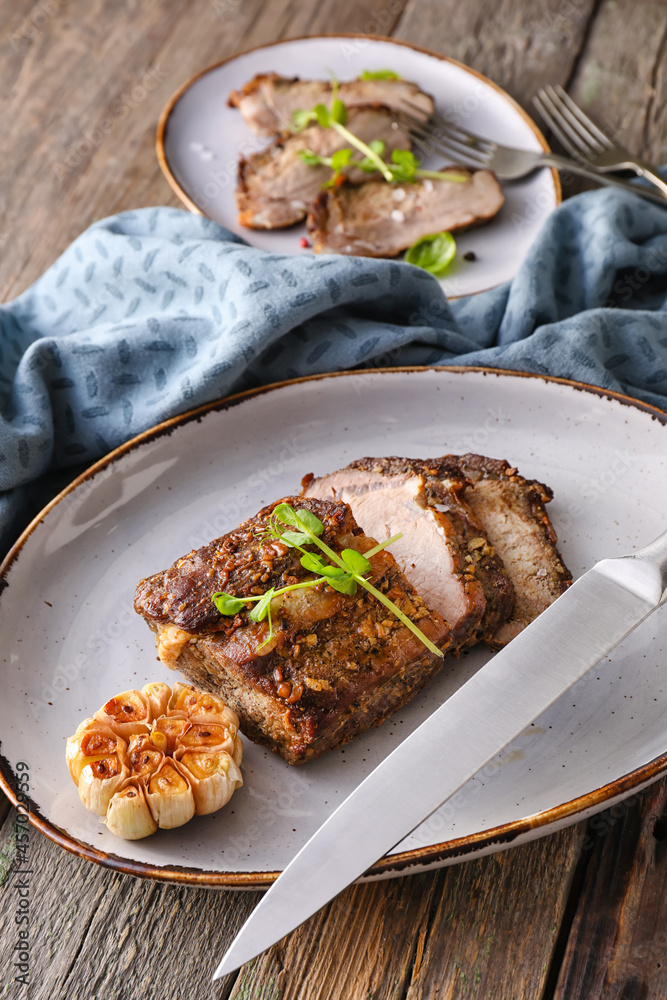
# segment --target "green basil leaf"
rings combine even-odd
[[[357,584],[355,580],[348,576],[339,579],[333,578],[327,580],[328,585],[337,592],[350,596],[354,596],[357,591]]]
[[[295,110],[292,114],[293,127],[295,131],[303,131],[309,124],[317,119],[315,113],[311,110]]]
[[[372,567],[368,559],[357,551],[352,549],[344,549],[341,554],[341,558],[350,571],[359,575],[363,575],[371,571]]]
[[[324,104],[320,103],[314,107],[313,112],[319,124],[324,128],[330,127],[332,119],[332,115],[328,108]]]
[[[337,172],[341,171],[344,167],[348,166],[353,154],[353,150],[349,148],[343,148],[333,153],[331,160],[331,168]]]
[[[450,232],[443,232],[426,236],[414,243],[405,253],[405,261],[421,268],[439,278],[444,274],[454,258],[456,253],[456,244]]]
[[[307,553],[302,556],[300,561],[303,568],[310,572],[322,575],[323,570],[327,568],[327,565],[319,555],[312,553]]]
[[[212,595],[212,600],[220,614],[227,616],[235,615],[246,608],[245,602],[241,599],[227,593],[219,592]]]
[[[402,79],[400,75],[393,71],[388,69],[372,71],[366,70],[361,73],[359,79],[363,81],[384,80],[398,80]]]
[[[318,536],[322,534],[324,526],[317,516],[307,509],[299,509],[298,511],[294,511],[295,519],[294,523],[296,527],[300,528],[305,531],[309,531],[313,535]]]

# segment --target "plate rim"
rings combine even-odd
[[[476,374],[533,379],[596,395],[644,412],[667,427],[667,411],[623,393],[567,378],[486,366],[409,366],[346,370],[299,377],[252,388],[217,399],[159,423],[128,440],[92,464],[54,497],[24,529],[0,564],[0,595],[8,584],[7,576],[37,526],[68,495],[99,472],[142,445],[170,433],[175,429],[213,412],[224,411],[249,399],[291,386],[334,378],[362,375],[370,371],[376,374],[402,374],[444,372],[457,375]],[[436,865],[448,859],[463,860],[495,845],[510,844],[521,836],[565,821],[578,814],[594,812],[605,803],[667,775],[667,751],[596,789],[537,813],[459,838],[384,856],[369,869],[367,875],[408,874],[417,866]],[[6,757],[0,752],[0,787],[13,806],[27,813],[30,823],[51,840],[72,854],[125,874],[174,883],[205,887],[249,889],[266,888],[278,878],[280,871],[246,872],[219,872],[174,865],[160,865],[123,858],[113,853],[101,851],[80,841],[44,817],[31,800],[29,808],[19,802],[13,787],[16,777]]]
[[[477,70],[454,58],[408,41],[381,35],[337,32],[295,36],[278,39],[237,52],[195,73],[174,92],[161,112],[157,127],[155,142],[157,160],[167,182],[189,211],[206,218],[206,214],[189,196],[178,181],[170,166],[165,146],[166,136],[170,117],[180,98],[202,77],[236,59],[258,51],[291,42],[339,39],[362,39],[373,42],[386,42],[403,46],[450,64],[471,74],[495,91],[510,104],[530,128],[545,153],[552,152],[544,135],[532,117],[505,89]],[[550,170],[554,186],[555,208],[563,203],[562,188],[559,171],[554,166]],[[485,288],[468,294],[476,295],[491,289]],[[465,296],[449,295],[451,301]]]

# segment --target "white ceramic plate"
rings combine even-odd
[[[309,253],[300,248],[300,239],[306,234],[305,225],[271,232],[246,229],[238,225],[234,193],[239,154],[249,155],[268,143],[250,132],[238,111],[225,105],[231,90],[240,88],[257,73],[271,71],[303,78],[329,78],[332,71],[340,80],[355,79],[364,69],[391,69],[435,96],[437,109],[468,130],[512,146],[538,151],[549,147],[535,124],[511,97],[485,77],[453,60],[395,41],[362,36],[304,38],[280,42],[236,56],[201,73],[178,91],[164,110],[158,130],[157,147],[159,161],[172,187],[187,205],[244,237],[251,245],[280,253]],[[503,184],[506,202],[496,219],[487,225],[456,236],[459,253],[442,285],[449,297],[467,296],[513,278],[545,219],[561,199],[557,173],[544,169],[521,181]],[[444,157],[431,157],[423,163],[430,168],[440,168]],[[471,250],[477,258],[466,262],[462,256]]]
[[[651,541],[664,527],[667,484],[665,415],[601,393],[535,377],[475,371],[413,370],[326,376],[258,391],[177,419],[139,437],[93,467],[30,527],[6,562],[0,612],[3,639],[0,717],[5,788],[19,760],[29,765],[36,823],[67,848],[135,874],[207,884],[258,885],[271,880],[336,806],[388,752],[490,656],[481,648],[447,663],[440,676],[390,721],[320,759],[297,769],[245,739],[244,785],[224,811],[139,842],[118,841],[81,805],[64,763],[65,740],[82,720],[118,691],[174,676],[156,660],[152,634],[131,607],[138,579],[169,566],[176,558],[222,534],[272,499],[297,491],[304,472],[326,473],[366,454],[424,456],[471,450],[512,460],[525,475],[546,481],[556,490],[551,512],[565,560],[576,577],[601,557],[621,554]],[[527,840],[588,815],[667,771],[665,652],[667,614],[663,608],[646,623],[461,792],[393,852],[375,871],[387,874],[410,871]]]

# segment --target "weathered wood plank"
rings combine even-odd
[[[196,71],[237,51],[286,36],[325,31],[379,30],[381,21],[389,31],[402,8],[402,0],[388,0],[389,19],[373,17],[374,0],[330,0],[295,4],[288,0],[217,0],[193,4],[182,0],[157,0],[151,4],[117,3],[99,0],[76,4],[60,2],[61,6],[34,36],[25,37],[19,29],[26,17],[16,21],[15,42],[2,52],[0,78],[6,98],[3,116],[3,143],[6,162],[13,164],[0,183],[0,242],[11,240],[12,252],[0,258],[0,295],[10,299],[29,285],[88,224],[117,211],[154,204],[180,204],[162,177],[154,152],[155,127],[160,113],[170,94]],[[43,0],[56,6],[59,0]]]
[[[28,877],[29,905],[29,995],[32,1000],[159,1000],[172,997],[181,1000],[225,1000],[234,977],[213,986],[210,979],[221,955],[257,901],[259,893],[216,891],[159,884],[113,873],[63,851],[36,830],[31,830],[28,854],[31,873]],[[10,867],[15,857],[12,839],[15,813],[13,809],[0,836],[0,965],[5,971],[0,988],[0,998],[19,995],[12,968],[14,947],[17,941],[15,918],[19,899],[17,890],[19,878]]]
[[[568,88],[574,99],[611,139],[617,139],[629,148],[631,152],[659,165],[667,161],[667,9],[663,0],[648,0],[639,4],[632,0],[604,0],[592,22],[572,80]],[[595,184],[572,175],[562,176],[564,196],[595,188]]]
[[[662,781],[640,796],[633,797],[594,818],[584,845],[592,851],[554,1000],[590,1000],[593,996],[611,1000],[662,1000],[667,994],[667,781]]]
[[[532,1000],[542,995],[585,832],[585,824],[580,824],[546,839],[472,863],[456,867],[444,873],[442,893],[429,930],[422,961],[416,964],[406,1000],[488,998],[508,1000]]]
[[[611,138],[617,137],[634,152],[661,163],[667,151],[665,58],[667,50],[667,8],[664,3],[650,2],[638,4],[632,0],[604,0],[594,21],[570,89],[573,97]]]
[[[549,83],[566,84],[585,38],[588,23],[595,6],[595,0],[538,0],[528,3],[523,0],[501,0],[493,4],[477,2],[443,4],[440,0],[410,0],[395,35],[456,58],[488,76],[503,87],[525,107],[530,108],[530,98],[539,87]]]
[[[404,996],[419,940],[426,932],[429,908],[439,884],[439,873],[429,873],[408,878],[351,887],[318,914],[267,953],[242,968],[229,1000],[243,1000],[247,997],[261,997],[267,1000],[327,1000],[336,996],[349,1000],[399,1000]]]
[[[585,831],[584,824],[532,844],[437,872],[384,883],[353,887],[259,960],[244,967],[236,982],[230,1000],[254,996],[285,1000],[326,1000],[330,997],[343,997],[347,1000],[416,1000],[483,997],[516,1000],[541,996]]]

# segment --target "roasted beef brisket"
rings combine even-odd
[[[266,135],[276,135],[289,130],[293,126],[292,115],[295,110],[309,110],[319,103],[329,104],[332,94],[332,84],[330,80],[301,80],[297,78],[289,79],[275,73],[256,74],[240,91],[232,91],[227,102],[230,106],[239,108],[248,126],[256,133]],[[402,80],[357,80],[340,83],[338,95],[349,109],[362,105],[379,104],[396,110],[404,106],[406,101],[422,111],[425,121],[434,113],[434,103],[431,97],[419,89],[418,85]]]
[[[159,657],[198,685],[221,695],[240,717],[242,731],[253,740],[275,749],[292,765],[317,756],[383,720],[412,697],[440,668],[443,660],[433,654],[375,598],[359,586],[355,596],[347,596],[322,585],[285,594],[271,602],[275,636],[264,646],[269,633],[267,621],[255,624],[244,610],[234,617],[220,615],[210,598],[221,590],[239,597],[255,595],[313,577],[300,566],[300,552],[262,534],[277,503],[288,502],[296,508],[311,510],[324,524],[323,540],[337,552],[349,547],[363,553],[376,545],[375,540],[362,532],[346,503],[297,497],[271,504],[230,533],[177,560],[171,568],[142,581],[136,591],[135,608],[157,634]],[[445,651],[451,643],[451,631],[438,613],[429,609],[386,550],[371,557],[371,583],[385,594],[438,646]]]
[[[429,606],[440,613],[451,627],[453,647],[461,648],[492,637],[511,613],[513,605],[513,589],[478,519],[463,498],[468,482],[456,462],[443,459],[425,460],[391,457],[387,458],[364,458],[337,472],[315,479],[310,475],[303,480],[304,496],[342,500],[349,504],[357,521],[369,534],[388,537],[400,531],[404,536],[390,547],[402,570]]]

